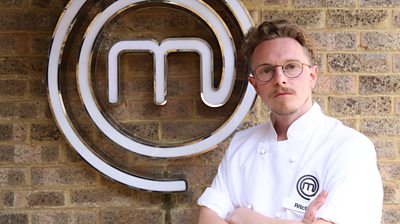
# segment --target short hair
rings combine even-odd
[[[252,27],[246,35],[244,41],[242,45],[241,50],[245,57],[248,63],[251,63],[251,58],[254,51],[257,46],[261,43],[266,40],[271,40],[282,37],[286,37],[291,38],[297,41],[304,48],[306,53],[308,52],[310,62],[314,62],[314,52],[312,40],[306,36],[305,32],[297,25],[288,20],[280,19],[281,20],[266,21],[255,27]]]

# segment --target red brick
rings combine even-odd
[[[23,185],[27,183],[27,170],[23,168],[1,168],[0,166],[0,187],[6,187],[19,186]]]
[[[336,54],[328,54],[328,71],[331,72],[388,72],[390,69],[388,59],[388,55],[384,54],[375,53],[361,54],[354,54],[350,53],[342,54]]]
[[[1,212],[0,215],[0,223],[9,224],[28,224],[29,222],[28,214],[24,213],[16,212]]]
[[[20,80],[0,80],[0,97],[11,97],[15,98],[19,97],[20,98],[26,95],[27,88],[27,84],[26,81]],[[0,60],[0,68],[1,66],[1,58]],[[0,70],[0,74],[1,76],[1,72]]]
[[[199,210],[199,208],[193,208],[179,207],[171,210],[171,224],[183,224],[181,223],[190,224],[196,224],[198,220]]]
[[[0,8],[15,9],[17,9],[22,8],[23,4],[23,0],[12,0],[14,1],[6,0],[0,0]]]
[[[295,7],[302,8],[322,8],[320,7],[328,8],[332,7],[333,8],[344,7],[348,8],[349,7],[354,7],[356,3],[355,4],[355,0],[338,0],[334,1],[318,0],[295,0],[294,3]]]
[[[385,183],[384,184],[384,203],[388,204],[399,203],[399,195],[400,197],[399,190],[400,188],[399,184],[392,182],[387,182]]]
[[[398,158],[399,149],[398,151],[398,145],[395,140],[379,139],[378,140],[374,140],[374,142],[377,153],[378,160],[383,161],[387,161],[387,160],[391,161],[399,159]]]
[[[14,146],[10,145],[0,145],[0,163],[11,162],[15,161],[14,160]]]
[[[32,0],[30,4],[31,4],[33,8],[41,8],[39,9],[48,8],[52,9],[55,8],[64,8],[64,6],[66,6],[68,2],[67,0]]]
[[[133,224],[141,224],[145,223],[158,224],[164,224],[164,214],[162,210],[158,209],[153,209],[145,209],[115,210],[109,210],[101,211],[100,215],[102,224],[124,224],[128,223]]]
[[[13,131],[14,135],[13,140],[16,142],[22,142],[27,141],[28,137],[28,132],[29,128],[27,123],[16,123],[15,122]]]
[[[11,11],[5,11],[0,14],[0,30],[7,30],[18,31],[22,30],[27,31],[52,31],[56,24],[58,20],[58,16],[61,11],[56,12],[33,12]]]
[[[35,97],[45,99],[47,99],[47,92],[46,87],[47,89],[47,83],[43,80],[39,79],[41,80],[31,80],[29,83],[29,92],[31,97]]]
[[[330,9],[327,13],[327,24],[328,28],[332,29],[339,28],[360,28],[358,29],[367,28],[377,28],[380,26],[385,25],[385,23],[389,18],[389,11],[385,10],[360,9],[359,9]]]
[[[386,207],[384,208],[382,218],[383,224],[398,224],[398,223],[400,219],[400,211],[397,207],[392,206],[387,208]]]
[[[400,178],[400,164],[394,163],[386,163],[380,165],[380,172],[383,179],[384,180],[392,181],[395,180],[399,180]]]
[[[35,191],[30,193],[27,197],[27,203],[29,207],[53,207],[64,206],[65,204],[64,193],[61,191]]]
[[[93,170],[86,167],[70,166],[72,167],[56,167],[32,168],[32,184],[37,185],[49,186],[54,185],[67,185],[65,186],[74,185],[93,185],[96,181],[96,176]]]
[[[4,56],[13,55],[28,55],[30,50],[28,44],[29,39],[27,34],[21,33],[6,33],[4,34],[0,34],[0,55]]]
[[[0,141],[11,141],[13,138],[13,125],[11,124],[0,124]]]
[[[364,118],[366,119],[362,119],[360,127],[362,132],[368,135],[377,136],[384,136],[388,137],[390,136],[394,137],[399,135],[400,133],[400,119],[392,118]]]
[[[362,115],[366,116],[375,115],[390,115],[392,111],[392,101],[390,97],[347,97],[328,97],[329,103],[329,110],[331,115],[338,116],[349,116]]]
[[[33,58],[27,57],[1,57],[0,60],[0,75],[3,76],[11,76],[15,77],[15,76],[19,77],[30,76],[34,77],[33,75],[41,75],[45,74],[46,70],[47,61],[47,57],[37,57]]]
[[[63,223],[74,224],[92,224],[96,223],[96,212],[94,211],[71,211],[65,210],[67,211],[38,211],[32,214],[32,224],[59,224]]]
[[[13,207],[14,205],[14,198],[15,200],[14,192],[10,191],[3,191],[1,194],[1,201],[4,207]]]
[[[58,141],[61,137],[61,133],[58,129],[54,124],[45,124],[33,123],[31,127],[31,139],[37,141]]]
[[[318,83],[314,92],[318,94],[324,94],[328,95],[341,94],[339,95],[346,94],[356,94],[357,92],[357,83],[358,81],[356,76],[344,75],[333,75],[335,76],[327,75],[320,75],[318,78]]]
[[[324,27],[325,23],[324,19],[325,17],[325,13],[321,10],[263,10],[262,20],[285,19],[289,18],[296,23],[302,27],[306,28],[315,29],[320,29]]]
[[[71,203],[77,206],[82,206],[89,207],[93,206],[97,207],[110,206],[121,206],[130,207],[135,205],[135,198],[131,196],[133,196],[133,190],[123,187],[118,188],[114,188],[92,189],[87,189],[75,190],[71,192]]]

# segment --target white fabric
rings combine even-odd
[[[376,152],[373,144],[368,138],[356,131],[343,125],[340,121],[326,116],[322,112],[318,104],[314,103],[312,108],[289,127],[288,134],[288,140],[278,142],[276,133],[271,122],[239,132],[235,135],[219,167],[218,172],[212,184],[198,200],[198,204],[209,208],[225,219],[228,213],[239,207],[250,207],[260,213],[269,217],[293,220],[302,220],[306,208],[317,196],[323,190],[328,191],[328,198],[324,205],[318,212],[318,217],[339,224],[349,224],[360,223],[377,224],[381,222],[383,191],[381,179],[376,162]],[[317,185],[314,179],[315,176],[319,187],[317,192]],[[304,180],[301,185],[299,180]]]

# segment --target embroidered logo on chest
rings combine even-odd
[[[298,181],[297,180],[296,188],[299,195],[303,198],[307,200],[309,200],[316,195],[319,189],[319,183],[316,177],[312,175],[305,175],[301,177],[300,177]]]

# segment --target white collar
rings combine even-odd
[[[305,137],[305,136],[309,135],[310,131],[311,133],[319,123],[324,115],[322,112],[321,108],[318,103],[314,102],[311,108],[305,113],[291,124],[288,129],[287,134],[288,140],[300,139]],[[271,132],[267,134],[267,141],[271,141],[276,142],[277,140],[277,135],[273,126],[273,122],[269,122]]]

